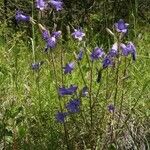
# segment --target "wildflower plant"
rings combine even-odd
[[[77,49],[69,55],[72,55],[71,60],[64,57],[65,53],[62,45],[60,52],[61,56],[59,66],[56,63],[56,55],[55,51],[61,40],[62,31],[58,30],[50,31],[41,24],[37,23],[40,29],[42,38],[45,44],[46,60],[48,59],[48,63],[52,64],[52,68],[49,68],[50,74],[53,73],[54,84],[55,88],[55,100],[58,99],[54,117],[56,125],[60,129],[61,129],[63,145],[60,145],[60,148],[70,149],[107,149],[114,144],[116,148],[119,145],[117,140],[121,137],[122,138],[126,131],[126,125],[131,116],[125,113],[125,109],[133,110],[135,106],[126,106],[126,100],[127,93],[126,89],[128,78],[128,66],[132,64],[136,59],[136,48],[132,41],[126,41],[125,37],[129,31],[128,28],[129,24],[125,23],[126,22],[122,19],[113,25],[114,29],[108,29],[108,31],[114,39],[114,42],[107,51],[103,46],[90,47],[90,43],[86,43],[87,39],[86,34],[82,28],[74,29],[71,35]],[[50,6],[57,11],[61,11],[63,8],[63,1],[57,0],[44,1],[36,0],[36,7],[41,11]],[[18,12],[16,12],[16,21],[30,21],[30,17]],[[36,72],[41,68],[42,62],[32,63],[31,69]],[[83,68],[88,64],[88,69]],[[71,81],[72,77],[74,81]],[[38,83],[39,91],[40,89],[39,85]],[[124,108],[124,106],[128,107]]]

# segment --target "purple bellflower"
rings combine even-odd
[[[61,87],[58,89],[58,92],[60,96],[69,95],[71,95],[75,93],[77,89],[77,86],[73,85],[72,84],[69,88]]]
[[[126,33],[128,29],[128,25],[130,24],[126,23],[125,23],[123,19],[120,19],[116,24],[115,22],[115,27],[117,32],[122,33]]]
[[[128,42],[127,46],[130,50],[132,52],[130,52],[133,60],[135,61],[136,59],[136,50],[135,46],[132,42]]]
[[[16,14],[15,19],[18,21],[29,22],[30,20],[30,16],[27,15],[20,11],[17,11]]]
[[[121,44],[122,52],[122,54],[125,56],[129,56],[127,55],[131,54],[133,60],[136,60],[136,49],[133,43],[132,42],[128,42],[125,46],[125,44]]]
[[[65,117],[66,119],[67,113],[65,112],[57,112],[56,116],[56,120],[60,123],[64,123],[65,121]]]
[[[115,111],[114,105],[110,104],[109,106],[108,104],[108,110],[111,114],[112,113]]]
[[[57,39],[61,36],[62,32],[60,31],[54,31],[56,32],[52,32],[51,36],[55,37]]]
[[[81,31],[83,30],[81,29],[74,29],[74,32],[72,34],[73,38],[78,40],[81,41],[82,41],[82,40],[85,35],[85,33]]]
[[[111,49],[108,54],[110,57],[116,57],[118,54],[118,44],[116,43],[114,43]]]
[[[46,44],[46,47],[51,49],[55,48],[57,42],[55,37],[49,37],[46,42],[47,46]]]
[[[63,9],[63,2],[59,0],[50,0],[49,3],[52,7],[56,9],[56,11],[59,11]]]
[[[42,61],[40,62],[32,63],[31,67],[33,71],[34,70],[36,71],[39,70],[41,66],[44,62]]]
[[[42,11],[43,10],[46,8],[46,4],[44,0],[36,0],[36,7],[40,10]]]
[[[74,113],[79,112],[79,108],[80,102],[78,99],[73,99],[75,100],[71,100],[71,101],[67,103],[66,107],[69,112]]]
[[[94,49],[90,56],[92,61],[95,60],[96,60],[104,56],[104,53],[102,49],[97,47],[95,48]]]
[[[104,69],[113,64],[112,61],[111,57],[107,56],[103,59],[102,63],[103,67],[103,69]]]
[[[64,68],[64,73],[66,74],[71,73],[74,68],[75,64],[76,63],[73,62],[66,64],[66,66],[62,68]]]
[[[49,31],[47,30],[43,30],[42,32],[42,36],[45,41],[46,41],[50,38]]]

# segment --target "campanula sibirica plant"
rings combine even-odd
[[[54,8],[49,12],[49,16],[53,16],[52,23],[54,23],[54,28],[49,31],[45,27],[35,21],[39,25],[42,37],[46,45],[45,51],[50,50],[45,59],[50,67],[48,71],[42,72],[40,69],[42,62],[36,62],[36,59],[40,57],[36,45],[40,44],[34,39],[34,25],[32,25],[33,34],[32,35],[32,47],[33,52],[31,58],[33,58],[35,63],[31,65],[32,70],[37,71],[38,74],[33,74],[36,78],[36,89],[33,85],[33,90],[37,95],[39,102],[35,101],[35,105],[40,106],[37,114],[39,118],[43,118],[40,121],[41,126],[48,126],[48,130],[50,130],[50,137],[54,138],[56,137],[60,144],[60,149],[101,149],[109,149],[107,145],[119,143],[116,137],[122,135],[124,136],[124,129],[127,125],[124,127],[121,123],[126,121],[126,117],[128,120],[128,114],[123,112],[127,110],[131,110],[130,107],[135,102],[129,103],[124,109],[124,105],[130,101],[125,99],[128,98],[127,89],[126,75],[129,71],[127,65],[129,60],[126,56],[131,55],[134,61],[136,58],[136,48],[132,42],[126,42],[123,35],[128,32],[128,25],[125,21],[121,19],[114,25],[117,32],[113,32],[109,29],[107,29],[114,40],[112,46],[109,46],[112,41],[107,45],[106,43],[100,43],[103,47],[103,49],[99,47],[95,47],[99,42],[92,47],[93,43],[87,43],[88,40],[83,41],[85,34],[81,28],[75,29],[71,35],[75,40],[69,40],[74,43],[71,54],[67,56],[72,59],[72,54],[75,54],[75,59],[65,65],[66,59],[67,47],[66,44],[69,41],[63,39],[59,44],[58,39],[63,36],[62,32],[58,29],[59,27],[63,28],[63,25],[57,24],[58,18],[63,16],[59,16],[57,11],[62,10],[65,5],[62,0],[36,0],[36,6],[40,11],[37,12],[43,14],[47,12],[47,8]],[[16,12],[16,21],[30,21],[30,17],[21,12]],[[55,120],[61,124],[57,124],[51,118],[49,125],[41,124],[43,120],[50,120],[46,118],[50,111],[55,114]],[[41,84],[43,80],[50,85],[45,93],[40,88],[45,84]],[[54,103],[53,111],[46,106],[48,102]],[[43,109],[48,109],[48,113],[43,113]],[[47,76],[48,80],[45,80],[44,75],[45,73]],[[105,47],[110,47],[109,51]],[[92,49],[91,53],[87,49]],[[74,85],[69,85],[73,81]],[[49,100],[47,100],[47,95],[49,95]],[[53,134],[55,129],[57,134]],[[42,58],[46,57],[43,53]],[[60,44],[58,48],[55,46]],[[76,62],[78,66],[74,66]],[[32,18],[34,16],[32,11]],[[58,108],[56,113],[56,107]],[[65,75],[70,74],[72,75]]]

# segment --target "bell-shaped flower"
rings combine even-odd
[[[63,9],[63,2],[59,0],[50,0],[49,3],[55,10],[56,8],[56,11],[59,11]]]
[[[116,31],[122,33],[126,33],[128,29],[129,24],[124,22],[123,18],[122,20],[121,18],[116,24],[115,22],[115,27]]]
[[[69,88],[61,87],[58,89],[58,92],[60,96],[71,95],[75,93],[77,89],[77,86],[73,85],[72,84]]]
[[[46,4],[45,0],[36,0],[36,7],[42,11],[43,10],[46,8]]]
[[[74,32],[72,34],[73,38],[79,40],[77,41],[82,41],[82,40],[85,35],[86,34],[82,31],[81,27],[80,29],[74,29]]]
[[[67,112],[57,112],[56,117],[55,115],[57,122],[62,123],[66,122],[65,121],[66,115],[67,117]]]
[[[74,113],[79,112],[79,107],[80,103],[79,99],[75,99],[71,100],[71,101],[67,103],[66,107],[69,112]]]
[[[92,61],[96,60],[104,56],[105,53],[104,52],[102,48],[97,47],[95,48],[94,49],[91,54],[90,56]]]
[[[29,22],[30,20],[30,16],[29,16],[25,14],[21,11],[17,11],[16,14],[15,19],[18,21]]]
[[[76,63],[72,62],[67,64],[65,65],[67,66],[63,67],[65,75],[66,74],[71,73],[74,68],[75,64]]]

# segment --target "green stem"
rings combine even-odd
[[[49,53],[51,54],[52,62],[53,69],[55,81],[56,87],[55,85],[57,91],[59,87],[58,84],[57,76],[55,64],[55,60],[53,52]],[[66,125],[65,121],[63,125],[64,125],[65,141],[66,141],[67,149],[70,150],[70,148],[68,140],[68,135],[69,137],[68,132],[66,126]],[[63,111],[63,109],[61,103],[61,99],[58,93],[59,106],[62,113]]]
[[[92,130],[93,116],[92,102],[92,85],[93,81],[92,83],[93,79],[93,61],[92,61],[90,75],[90,87],[89,91],[90,97],[89,104],[90,102],[90,110],[91,124],[91,130]]]

